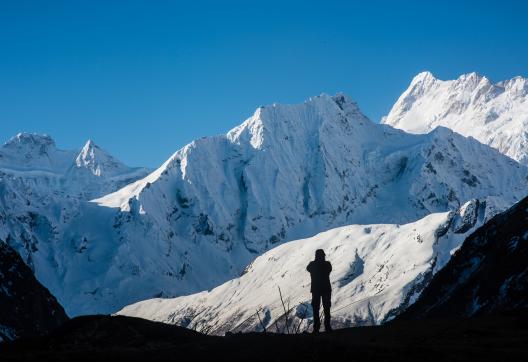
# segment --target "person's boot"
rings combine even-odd
[[[333,331],[333,330],[330,324],[329,323],[325,323],[325,332],[329,332],[328,333]]]
[[[319,310],[318,308],[314,310],[313,331],[312,333],[315,334],[319,333],[321,322],[319,314]]]
[[[315,323],[313,327],[313,329],[312,333],[314,334],[318,334],[320,329],[320,324]]]
[[[329,312],[325,317],[324,326],[325,324],[325,332],[332,332],[332,328],[331,326]]]
[[[324,312],[325,316],[324,318],[325,332],[330,332],[332,331],[331,322],[330,310],[325,308]]]

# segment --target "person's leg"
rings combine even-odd
[[[326,293],[322,295],[322,298],[325,322],[325,329],[326,331],[330,331],[332,330],[331,325],[331,317],[330,313],[331,303],[331,293]]]
[[[312,300],[313,318],[314,322],[313,331],[315,333],[319,332],[321,322],[320,321],[319,310],[320,312],[320,304],[321,296],[317,294],[312,294]]]

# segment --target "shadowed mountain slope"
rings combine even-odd
[[[0,240],[0,340],[10,340],[16,338],[43,334],[65,322],[68,318],[62,307],[46,288],[37,281],[29,267],[24,263],[18,254],[4,242]]]

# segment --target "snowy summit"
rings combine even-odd
[[[528,164],[528,79],[521,77],[517,77],[494,84],[487,78],[476,73],[465,74],[454,80],[443,81],[436,78],[429,72],[422,72],[415,77],[406,91],[402,94],[389,113],[381,122],[412,133],[426,133],[438,126],[447,127],[465,136],[470,136],[497,149],[502,153],[524,164]]]

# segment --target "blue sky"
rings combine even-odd
[[[296,103],[323,92],[331,94],[341,91],[350,95],[371,119],[377,121],[385,114],[416,73],[428,69],[441,79],[457,78],[462,73],[476,71],[498,81],[518,75],[528,76],[528,2],[524,1],[303,1],[68,1],[20,1],[0,1],[0,141],[5,141],[19,131],[49,133],[61,148],[80,148],[88,137],[128,164],[156,167],[181,146],[201,136],[224,133],[251,115],[257,106],[272,103]]]

